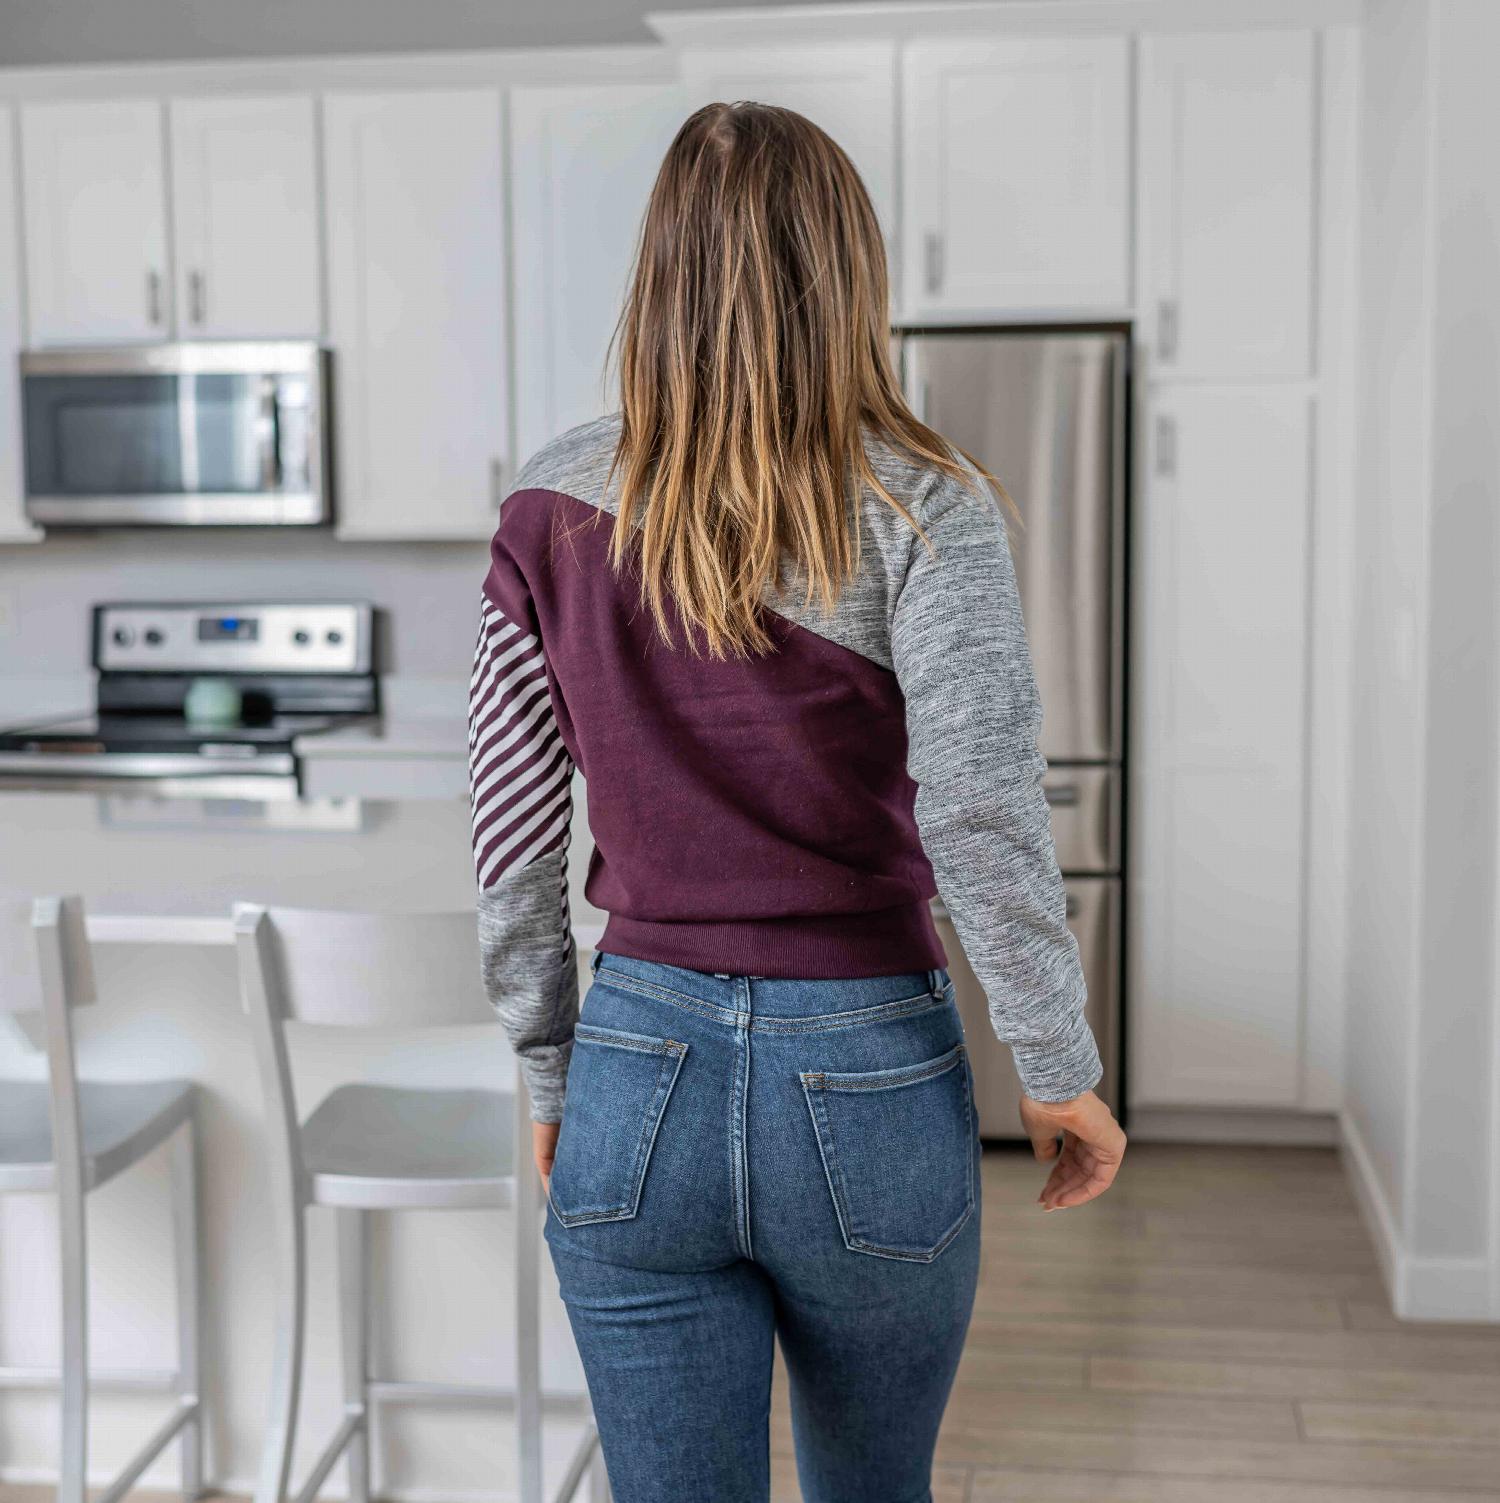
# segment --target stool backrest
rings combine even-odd
[[[85,927],[82,899],[52,896],[33,899],[0,899],[0,1013],[43,1011],[51,997],[64,1007],[84,1005],[95,1001],[93,965]]]
[[[273,1194],[299,1205],[307,1193],[299,1121],[284,1024],[290,1021],[326,1026],[415,1028],[497,1022],[482,985],[476,914],[379,915],[235,904],[234,917],[242,1001],[249,1018],[267,1114]]]
[[[476,916],[473,912],[393,915],[238,905],[234,909],[242,987],[262,990],[271,1013],[281,1020],[328,1026],[419,1028],[496,1022],[482,983]]]

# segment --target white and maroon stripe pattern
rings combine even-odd
[[[474,858],[480,889],[491,889],[507,872],[519,869],[549,851],[567,846],[570,828],[572,763],[555,722],[540,640],[512,623],[485,597],[469,695],[470,783]]]

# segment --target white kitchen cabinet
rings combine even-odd
[[[502,116],[499,90],[484,88],[327,96],[324,104],[330,341],[333,353],[337,424],[335,465],[338,535],[351,538],[432,539],[488,538],[511,464],[506,419]]]
[[[1148,449],[1133,525],[1134,538],[1128,936],[1132,1101],[1136,1106],[1287,1107],[1298,1105],[1303,1014],[1306,699],[1312,400],[1295,386],[1198,386],[1157,391],[1148,414]]]
[[[310,96],[174,100],[170,106],[170,127],[176,294],[179,330],[184,338],[318,337],[321,330],[315,111]]]
[[[42,533],[25,520],[18,357],[24,343],[20,269],[20,209],[14,165],[14,127],[12,111],[0,106],[0,544],[40,540]]]
[[[526,87],[514,89],[511,100],[516,453],[524,460],[555,435],[618,406],[617,386],[605,370],[608,347],[622,304],[646,202],[665,151],[682,119],[681,95],[673,85],[623,84],[588,87]]]
[[[1129,43],[1125,37],[1024,38],[915,42],[904,52],[904,144],[903,317],[991,317],[1042,312],[1073,316],[1124,310],[1130,303]]]
[[[1140,56],[1140,308],[1154,377],[1225,380],[1306,376],[1312,367],[1317,69],[1315,38],[1308,30],[1143,37]]]
[[[38,346],[159,340],[167,336],[171,321],[162,104],[154,99],[27,103],[21,109],[22,163],[30,343]]]
[[[682,76],[690,110],[708,102],[749,100],[786,107],[806,116],[828,133],[848,154],[863,179],[890,245],[896,245],[896,51],[893,42],[851,42],[834,47],[824,46],[687,50],[682,57]]]

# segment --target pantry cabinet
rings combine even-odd
[[[1023,37],[913,43],[904,52],[904,142],[903,315],[908,319],[962,317],[992,321],[1044,311],[1066,317],[1125,310],[1130,302],[1129,40],[1123,36],[1064,39]]]
[[[1140,314],[1152,374],[1160,379],[1250,379],[1307,376],[1312,370],[1317,70],[1317,47],[1312,31],[1292,31],[1146,36],[1140,43]]]
[[[1306,707],[1312,398],[1293,386],[1183,387],[1155,395],[1134,525],[1131,750],[1129,813],[1131,1095],[1134,1106],[1290,1107],[1298,1105],[1303,993]]]
[[[329,269],[329,333],[333,354],[338,442],[335,457],[337,527],[343,538],[478,539],[490,536],[512,467],[506,420],[506,348],[502,112],[497,88],[330,95],[324,100],[326,221]]]
[[[38,540],[42,533],[28,524],[24,516],[19,384],[17,358],[24,341],[20,276],[20,204],[14,167],[14,122],[11,110],[0,106],[0,544]]]
[[[177,322],[182,338],[317,338],[322,330],[314,100],[305,97],[174,100],[170,107],[170,127]]]
[[[688,50],[681,61],[688,108],[715,101],[751,100],[792,109],[814,121],[844,149],[861,175],[891,248],[896,247],[896,60],[893,42],[860,42],[853,40],[835,47],[825,46]]]
[[[621,308],[647,198],[663,155],[683,116],[680,90],[669,84],[622,84],[585,87],[522,87],[512,91],[510,116],[513,240],[516,451],[523,461],[556,434],[618,406],[617,386],[606,370],[606,356]]]
[[[158,340],[168,336],[172,321],[167,228],[162,104],[151,99],[27,103],[21,110],[21,146],[30,340],[35,346]]]

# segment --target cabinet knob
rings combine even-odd
[[[1179,315],[1178,304],[1175,299],[1163,299],[1158,302],[1157,315],[1157,359],[1163,363],[1172,363],[1177,359],[1179,339]]]
[[[1177,472],[1177,426],[1175,418],[1165,413],[1156,417],[1154,438],[1156,475],[1163,478],[1174,478]]]
[[[935,295],[942,291],[944,276],[944,240],[942,235],[934,231],[928,231],[924,236],[924,264],[926,292],[930,295]]]

